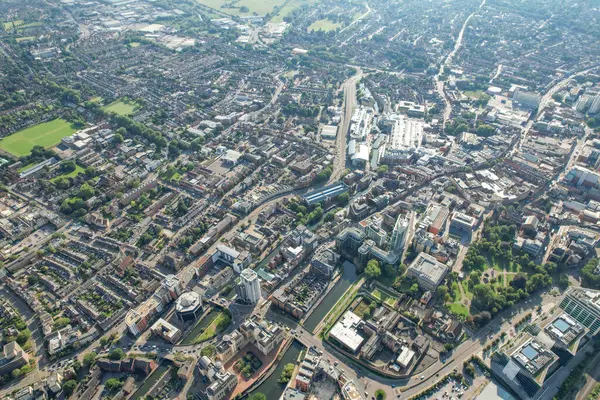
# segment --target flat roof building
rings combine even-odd
[[[160,318],[151,326],[151,332],[156,335],[159,336],[168,342],[172,344],[176,343],[181,337],[181,331],[176,327],[165,320]]]
[[[442,282],[449,270],[447,266],[437,261],[436,258],[428,254],[421,252],[411,264],[407,271],[407,275],[414,277],[417,279],[419,286],[426,290],[435,291],[438,286]]]
[[[410,365],[416,353],[408,347],[403,347],[401,351],[396,360],[396,363],[400,366],[405,369],[406,368]]]
[[[549,335],[567,347],[577,339],[584,331],[584,327],[576,321],[566,314],[562,314],[549,324],[545,329]]]
[[[450,231],[460,234],[473,232],[472,231],[475,226],[477,221],[475,218],[460,212],[454,212],[450,224]]]
[[[538,376],[543,369],[547,368],[554,362],[558,360],[558,356],[552,352],[536,340],[532,338],[521,346],[512,354],[512,358],[524,369],[529,372],[533,377]]]
[[[329,334],[332,337],[341,345],[355,354],[366,339],[359,334],[358,326],[363,320],[351,311],[347,311],[338,322],[334,325]]]
[[[176,305],[176,314],[178,318],[182,321],[192,321],[197,319],[202,313],[202,300],[200,294],[191,291],[183,293],[177,300]]]
[[[590,289],[573,287],[568,289],[564,298],[559,306],[571,317],[576,321],[588,329],[591,336],[594,336],[600,332],[600,291]]]
[[[324,125],[321,131],[321,135],[322,139],[327,140],[334,140],[336,139],[338,127],[335,125]]]

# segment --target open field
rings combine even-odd
[[[63,174],[56,177],[51,180],[51,182],[55,182],[57,179],[61,177],[68,178],[74,177],[81,173],[83,173],[85,170],[81,166],[77,165],[76,166],[75,170],[69,173]]]
[[[286,0],[272,0],[268,1],[260,0],[239,0],[233,2],[233,7],[229,8],[223,8],[222,6],[226,4],[231,4],[232,2],[228,0],[195,0],[199,3],[224,13],[234,16],[239,16],[262,15],[273,12],[274,8],[278,6],[282,7]],[[249,11],[245,12],[240,10],[242,7],[246,7]],[[291,0],[290,3],[294,3],[299,0]]]
[[[316,3],[319,0],[290,0],[287,4],[280,9],[278,13],[271,18],[271,22],[283,22],[284,18],[295,10],[303,6],[309,6]]]
[[[468,317],[469,313],[468,309],[464,304],[460,303],[452,303],[447,305],[448,308],[451,313],[457,316],[463,316],[464,318]]]
[[[483,91],[479,90],[475,91],[465,91],[464,94],[466,96],[473,99],[479,99],[484,93]]]
[[[3,28],[6,32],[14,27],[17,27],[23,24],[25,22],[22,20],[17,20],[13,21],[3,22]]]
[[[343,24],[337,22],[333,22],[327,19],[322,19],[316,21],[309,26],[308,29],[309,32],[322,30],[326,32],[338,29],[338,28],[342,28]]]
[[[104,111],[113,112],[120,115],[131,115],[137,110],[138,106],[134,101],[117,100],[112,103],[104,107]]]
[[[29,154],[35,145],[39,145],[47,148],[52,147],[60,143],[61,139],[74,133],[77,129],[72,126],[69,122],[59,118],[48,122],[39,124],[17,132],[5,138],[0,141],[0,149],[4,150],[18,157],[24,156]]]

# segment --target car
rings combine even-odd
[[[335,361],[334,364],[334,366],[338,366],[339,362],[337,361]]]
[[[421,380],[424,380],[425,378],[425,377],[423,374],[421,377]]]

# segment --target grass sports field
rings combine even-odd
[[[199,3],[224,13],[236,16],[247,16],[255,14],[260,15],[264,15],[272,12],[276,6],[282,7],[286,0],[271,0],[267,1],[263,0],[240,0],[236,1],[222,0],[195,0]],[[231,7],[223,8],[221,7],[226,4],[233,6]],[[299,0],[290,0],[291,3],[299,2]],[[243,7],[248,8],[243,11],[240,9]]]
[[[60,118],[48,122],[39,124],[17,132],[5,138],[0,141],[0,149],[4,150],[18,157],[24,156],[29,154],[35,145],[39,145],[47,148],[52,147],[60,143],[61,139],[74,133],[77,129],[72,127],[70,123]]]
[[[138,106],[134,101],[118,100],[104,107],[104,111],[113,112],[120,115],[131,115],[137,110]]]
[[[312,32],[313,31],[317,31],[321,30],[326,32],[330,31],[335,30],[342,27],[343,26],[341,23],[333,22],[327,19],[322,19],[316,21],[308,27],[308,31]]]

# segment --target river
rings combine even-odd
[[[304,327],[310,332],[314,330],[320,322],[333,307],[351,285],[356,282],[358,277],[356,273],[356,268],[352,263],[344,262],[343,267],[343,272],[342,276],[335,285],[329,292],[320,304],[317,306],[304,323]]]
[[[252,392],[259,392],[265,395],[267,400],[279,400],[286,386],[285,384],[280,384],[278,381],[285,365],[289,363],[296,364],[299,355],[304,346],[295,340],[279,362],[275,371],[261,384]]]

